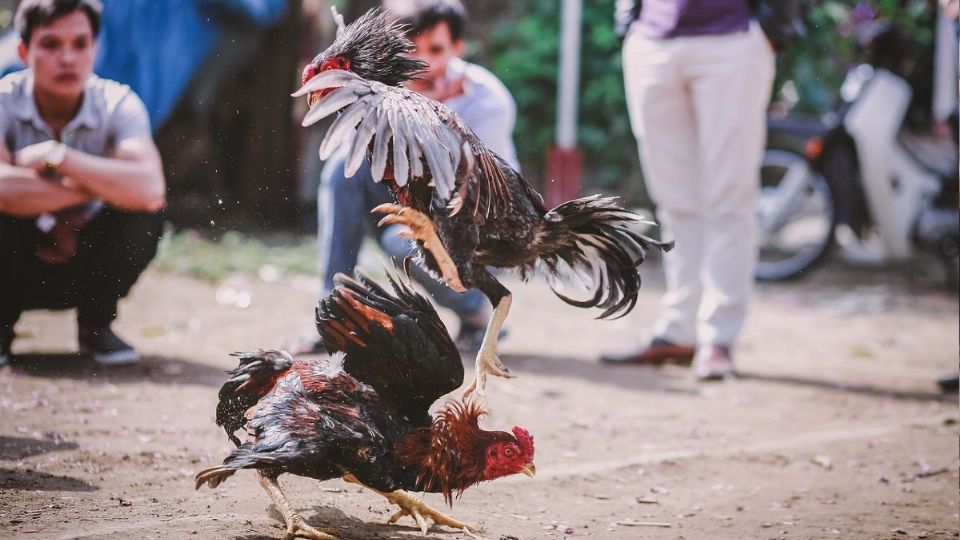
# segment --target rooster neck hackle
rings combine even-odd
[[[458,497],[466,488],[483,480],[485,463],[484,451],[487,446],[509,434],[501,432],[484,431],[479,426],[479,418],[487,413],[475,402],[465,403],[451,402],[437,414],[431,427],[418,429],[407,436],[397,447],[397,453],[401,460],[419,469],[417,480],[419,488],[429,492],[439,491],[442,495],[449,506],[455,493]]]

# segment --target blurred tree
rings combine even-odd
[[[807,37],[793,46],[789,52],[779,58],[774,99],[781,101],[782,107],[792,113],[821,114],[831,109],[839,98],[839,89],[848,67],[865,60],[858,43],[858,38],[866,26],[875,21],[890,21],[902,28],[914,39],[920,51],[918,63],[911,76],[917,100],[928,99],[930,70],[929,56],[932,52],[934,28],[933,7],[927,0],[880,0],[872,1],[827,0],[814,3],[809,10],[807,20]]]
[[[643,198],[636,148],[627,117],[621,67],[620,42],[613,30],[612,17],[614,0],[595,0],[583,3],[583,11],[578,138],[584,157],[584,192],[613,191],[625,196],[633,203]],[[497,25],[490,43],[494,71],[510,89],[518,105],[516,138],[525,176],[537,183],[542,175],[545,154],[554,139],[560,19],[557,3],[537,0],[520,0],[513,5],[513,12],[519,16]]]

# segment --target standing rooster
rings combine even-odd
[[[511,294],[486,267],[517,267],[526,279],[538,265],[544,269],[556,294],[570,305],[603,308],[600,318],[625,315],[635,306],[641,281],[638,267],[651,247],[667,250],[673,245],[654,241],[640,233],[650,223],[616,205],[613,198],[594,196],[570,201],[548,211],[538,193],[506,162],[484,146],[462,119],[446,106],[400,86],[426,66],[408,55],[413,49],[401,26],[389,20],[383,11],[372,10],[347,27],[341,24],[336,41],[304,68],[303,85],[293,96],[307,95],[310,108],[303,121],[305,127],[340,112],[320,146],[320,157],[326,160],[339,145],[350,145],[345,167],[349,177],[367,157],[375,180],[386,182],[398,203],[378,206],[374,211],[386,214],[380,224],[402,223],[408,227],[422,254],[422,263],[456,291],[479,288],[495,307],[476,360],[476,378],[464,395],[484,388],[487,375],[510,376],[496,354],[496,341],[511,304]],[[575,300],[556,292],[556,280],[563,277],[575,278],[591,292],[587,300]]]
[[[257,469],[261,484],[286,520],[286,538],[304,536],[319,540],[336,539],[332,534],[309,526],[285,498],[276,479],[282,472],[324,480],[338,478],[370,488],[401,508],[389,522],[411,515],[425,534],[430,527],[426,519],[472,534],[471,527],[436,511],[403,490],[441,492],[448,504],[472,484],[518,473],[533,475],[534,441],[526,430],[515,426],[511,433],[481,430],[478,420],[484,413],[476,404],[451,402],[432,419],[427,408],[441,396],[461,386],[464,372],[458,351],[430,303],[399,280],[390,279],[393,295],[361,275],[359,282],[340,275],[336,287],[317,309],[317,326],[330,357],[317,360],[295,360],[282,350],[239,353],[240,363],[220,390],[216,419],[238,447],[220,466],[202,470],[196,476],[196,487],[206,484],[214,488],[241,468]],[[249,438],[243,444],[233,432],[245,427]]]

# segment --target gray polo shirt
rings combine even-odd
[[[96,156],[110,156],[120,142],[129,138],[140,137],[151,138],[151,133],[148,113],[142,101],[129,86],[92,75],[86,82],[81,106],[76,116],[63,128],[60,140],[70,147]],[[33,95],[33,77],[30,69],[10,74],[0,79],[0,136],[11,155],[27,146],[55,138],[53,131],[40,116]],[[95,211],[103,204],[98,201],[90,205],[91,211]]]
[[[509,91],[495,75],[481,66],[467,62],[459,58],[452,58],[447,67],[448,77],[464,78],[464,92],[445,101],[444,104],[459,114],[467,124],[487,147],[492,150],[518,171],[519,163],[512,136],[516,117],[516,105]]]

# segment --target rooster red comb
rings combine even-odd
[[[512,430],[513,433],[518,442],[518,445],[523,456],[526,459],[528,463],[532,462],[534,457],[534,440],[532,435],[525,429],[516,425]]]

